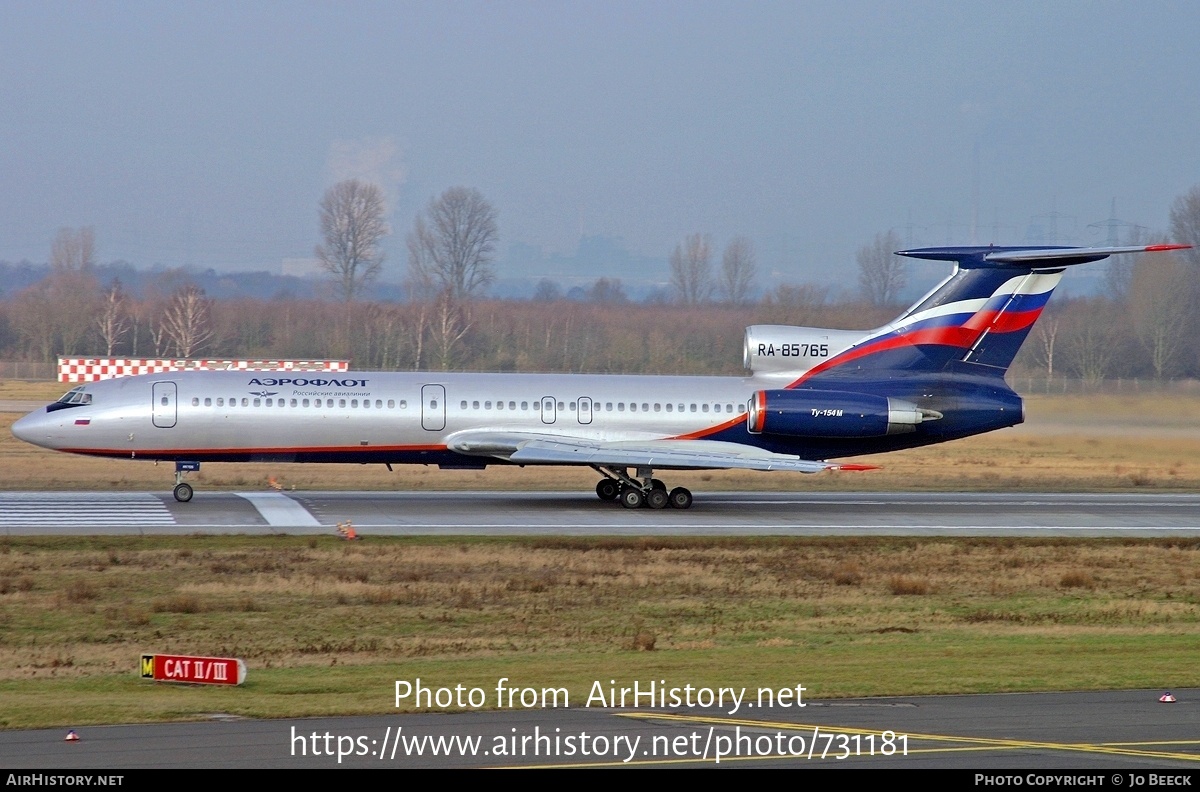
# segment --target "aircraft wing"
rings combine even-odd
[[[768,452],[739,444],[716,441],[686,440],[601,441],[592,439],[504,432],[476,431],[459,434],[448,443],[448,448],[458,453],[475,456],[489,456],[519,464],[549,464],[633,467],[640,466],[661,469],[720,469],[783,470],[811,473],[827,470],[871,470],[871,466],[833,463]]]

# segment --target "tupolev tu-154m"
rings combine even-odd
[[[201,371],[118,378],[75,387],[56,402],[18,419],[11,431],[22,440],[51,449],[95,456],[176,462],[175,499],[187,502],[194,492],[182,475],[203,462],[326,462],[437,465],[444,468],[482,468],[494,464],[590,466],[600,475],[597,496],[630,507],[689,509],[693,495],[684,487],[667,488],[654,471],[721,469],[812,472],[868,468],[829,460],[940,443],[1019,424],[1025,415],[1022,400],[1003,377],[1067,267],[1121,254],[1175,250],[1182,244],[1126,247],[944,247],[899,251],[899,255],[954,263],[952,274],[894,321],[867,332],[758,324],[745,330],[743,377],[358,372],[336,373]]]

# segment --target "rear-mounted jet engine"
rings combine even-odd
[[[942,414],[900,399],[852,392],[804,390],[763,390],[755,393],[751,400],[747,420],[748,430],[753,434],[767,434],[794,437],[831,438],[864,438],[913,432],[919,423],[942,418]]]

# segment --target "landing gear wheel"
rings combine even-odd
[[[606,478],[597,483],[596,488],[596,493],[601,500],[608,501],[616,500],[620,492],[620,487],[619,483],[611,479]]]
[[[646,505],[653,509],[661,509],[667,506],[669,501],[669,496],[665,489],[653,488],[645,496]]]
[[[670,505],[674,508],[679,509],[688,509],[692,504],[693,499],[690,491],[683,487],[677,487],[670,492],[668,497]]]
[[[625,508],[634,509],[641,507],[645,501],[645,497],[640,489],[631,488],[627,488],[622,490],[619,497],[620,502]]]
[[[654,490],[660,490],[666,493],[667,489],[665,483],[661,480],[654,477],[651,481],[651,488]]]
[[[179,483],[174,487],[173,494],[175,499],[179,502],[189,502],[194,495],[192,486],[186,483]]]

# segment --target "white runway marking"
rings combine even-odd
[[[54,525],[59,526],[171,526],[177,523],[160,498],[144,493],[90,493],[0,493],[0,526]]]
[[[274,526],[299,527],[314,527],[322,525],[311,513],[300,504],[282,493],[246,493],[238,492],[237,495],[250,502],[269,525]]]

